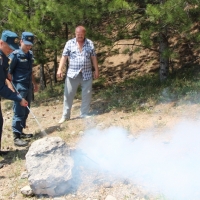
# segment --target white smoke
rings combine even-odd
[[[97,164],[92,166],[95,167],[99,170],[109,172],[123,178],[127,178],[135,183],[141,184],[154,192],[158,192],[169,199],[178,200],[200,199],[200,123],[192,121],[183,121],[170,131],[159,134],[165,137],[155,137],[155,134],[150,132],[140,133],[140,136],[134,140],[128,139],[128,131],[122,128],[117,127],[113,127],[103,130],[99,130],[95,129],[87,131],[78,146],[88,157]]]

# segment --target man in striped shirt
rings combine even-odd
[[[66,63],[68,58],[69,64],[67,74],[65,81],[64,98],[63,112],[62,117],[58,123],[62,123],[65,121],[70,119],[71,109],[74,97],[76,93],[78,86],[81,85],[82,93],[82,100],[80,113],[80,117],[86,117],[89,112],[92,93],[92,86],[93,76],[96,80],[99,76],[98,63],[93,42],[85,37],[86,33],[86,29],[82,26],[78,26],[75,30],[75,35],[76,37],[68,41],[67,42],[64,48],[62,55],[57,73],[58,78],[63,76],[62,72],[62,68]],[[92,66],[94,67],[94,71],[92,71]]]

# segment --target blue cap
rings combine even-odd
[[[34,37],[34,35],[30,32],[23,32],[22,35],[21,40],[22,38],[23,43],[26,45],[33,45]]]
[[[18,36],[17,34],[13,32],[8,30],[4,30],[2,33],[1,38],[1,40],[7,43],[11,49],[16,50],[14,49],[19,49],[19,44],[18,46],[19,40]]]

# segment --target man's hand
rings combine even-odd
[[[64,77],[63,76],[62,70],[60,69],[58,69],[57,73],[57,77],[60,78]]]
[[[94,69],[93,75],[94,79],[100,78],[99,77],[99,73],[98,64],[97,57],[95,56],[91,56],[91,58]]]
[[[93,73],[93,75],[94,79],[98,79],[99,77],[99,71],[97,70],[96,69]]]
[[[62,56],[60,60],[59,66],[57,72],[57,76],[58,78],[62,78],[63,77],[62,68],[65,64],[68,58],[68,56]]]
[[[27,107],[28,105],[28,103],[23,97],[20,103],[21,106]]]

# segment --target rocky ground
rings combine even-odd
[[[200,107],[196,104],[191,105],[185,104],[163,103],[150,108],[145,112],[129,113],[121,111],[114,111],[98,114],[97,110],[93,110],[95,114],[91,118],[85,119],[78,118],[80,105],[80,100],[75,100],[73,107],[71,120],[66,122],[61,125],[57,123],[61,117],[62,109],[62,97],[37,105],[33,103],[31,110],[37,118],[41,126],[40,128],[31,114],[29,115],[26,133],[30,132],[34,133],[34,139],[30,140],[30,144],[41,137],[40,131],[43,130],[48,134],[44,137],[60,136],[68,145],[72,153],[79,148],[79,144],[85,138],[86,132],[92,129],[102,131],[102,134],[107,134],[108,138],[104,137],[103,140],[97,133],[96,140],[92,143],[87,144],[95,149],[106,154],[107,151],[112,152],[113,147],[120,159],[120,152],[129,147],[122,142],[116,150],[114,145],[117,139],[123,141],[124,138],[118,138],[117,132],[115,137],[109,135],[109,127],[120,127],[127,131],[126,138],[133,141],[150,132],[151,134],[151,141],[159,137],[164,144],[170,141],[174,134],[166,136],[166,132],[170,132],[178,124],[185,119],[193,121],[198,124]],[[92,156],[86,146],[85,148],[86,154],[79,154],[75,167],[78,167],[79,177],[79,181],[67,195],[55,199],[107,200],[111,199],[123,200],[168,199],[156,190],[153,192],[141,182],[136,179],[127,176],[126,172],[131,170],[130,165],[133,163],[128,162],[124,165],[120,164],[125,160],[117,159],[114,167],[107,169],[100,169],[99,160]],[[0,163],[4,163],[4,167],[0,169],[0,200],[15,199],[46,199],[46,197],[38,197],[34,196],[30,197],[23,196],[19,190],[28,184],[27,177],[22,175],[26,173],[25,158],[28,148],[16,148],[13,144],[11,129],[12,110],[7,108],[8,104],[6,100],[2,104],[4,116],[3,149],[11,152],[6,156],[1,158]],[[133,152],[129,152],[132,157],[127,157],[130,161],[133,159],[135,155],[138,160],[137,154]],[[121,166],[123,166],[125,171],[119,170],[117,174],[113,169],[117,169]],[[138,149],[142,151],[145,143],[139,143]],[[96,149],[98,139],[102,140],[102,144]],[[108,154],[112,158],[116,154]],[[146,156],[144,152],[141,156]],[[105,162],[110,163],[110,159]],[[89,167],[85,163],[90,163]]]

